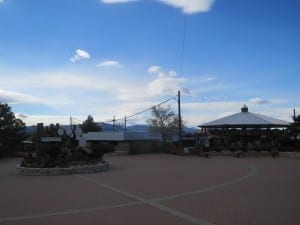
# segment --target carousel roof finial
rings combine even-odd
[[[241,107],[241,112],[248,112],[248,107],[244,104],[242,108]]]

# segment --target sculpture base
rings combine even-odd
[[[109,170],[109,164],[105,162],[105,163],[100,162],[102,163],[97,163],[89,165],[80,165],[73,166],[66,168],[57,168],[59,167],[53,168],[34,168],[22,167],[18,164],[16,168],[16,173],[17,175],[30,176],[45,176],[66,175],[75,174],[90,173],[94,173],[101,172]]]

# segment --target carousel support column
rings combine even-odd
[[[241,147],[242,149],[240,150],[244,150],[244,146],[245,142],[244,144],[245,139],[244,141],[245,137],[246,128],[244,126],[241,131]]]
[[[41,152],[41,138],[43,135],[43,123],[38,123],[37,126],[37,131],[36,144],[36,148],[37,156],[40,156]]]
[[[272,135],[270,127],[268,127],[267,130],[267,138],[269,150],[273,149],[272,148]]]
[[[226,147],[227,149],[225,150],[229,150],[229,127],[226,127]]]

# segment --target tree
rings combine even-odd
[[[290,127],[290,129],[294,137],[294,140],[297,140],[298,135],[300,132],[300,115],[295,116],[297,115],[293,116],[292,119],[293,117],[293,122]]]
[[[149,124],[149,128],[151,132],[160,133],[162,137],[164,143],[171,139],[173,135],[178,133],[179,124],[178,117],[174,112],[169,105],[166,107],[159,106],[157,107],[153,107],[152,110],[151,115],[152,113],[153,118],[148,119],[147,122]]]
[[[82,123],[81,128],[84,133],[91,132],[95,132],[100,131],[102,130],[101,126],[100,126],[95,122],[94,121],[93,117],[90,115],[89,115],[86,120]]]
[[[58,133],[59,127],[60,129],[60,124],[58,123],[55,124],[57,125],[51,124],[50,125],[45,127],[44,129],[44,133],[43,136],[47,136],[54,137],[59,136]]]
[[[26,136],[25,129],[26,128],[25,124],[21,119],[17,119],[14,114],[11,110],[11,107],[7,104],[2,104],[0,101],[0,155],[4,153],[9,153],[19,147],[22,141],[25,140]]]

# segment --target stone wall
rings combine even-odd
[[[108,163],[97,163],[97,164],[81,166],[78,165],[67,168],[32,168],[22,167],[18,164],[16,168],[16,174],[18,175],[31,176],[45,176],[64,175],[71,174],[90,173],[94,173],[99,172],[106,171],[110,168]]]

